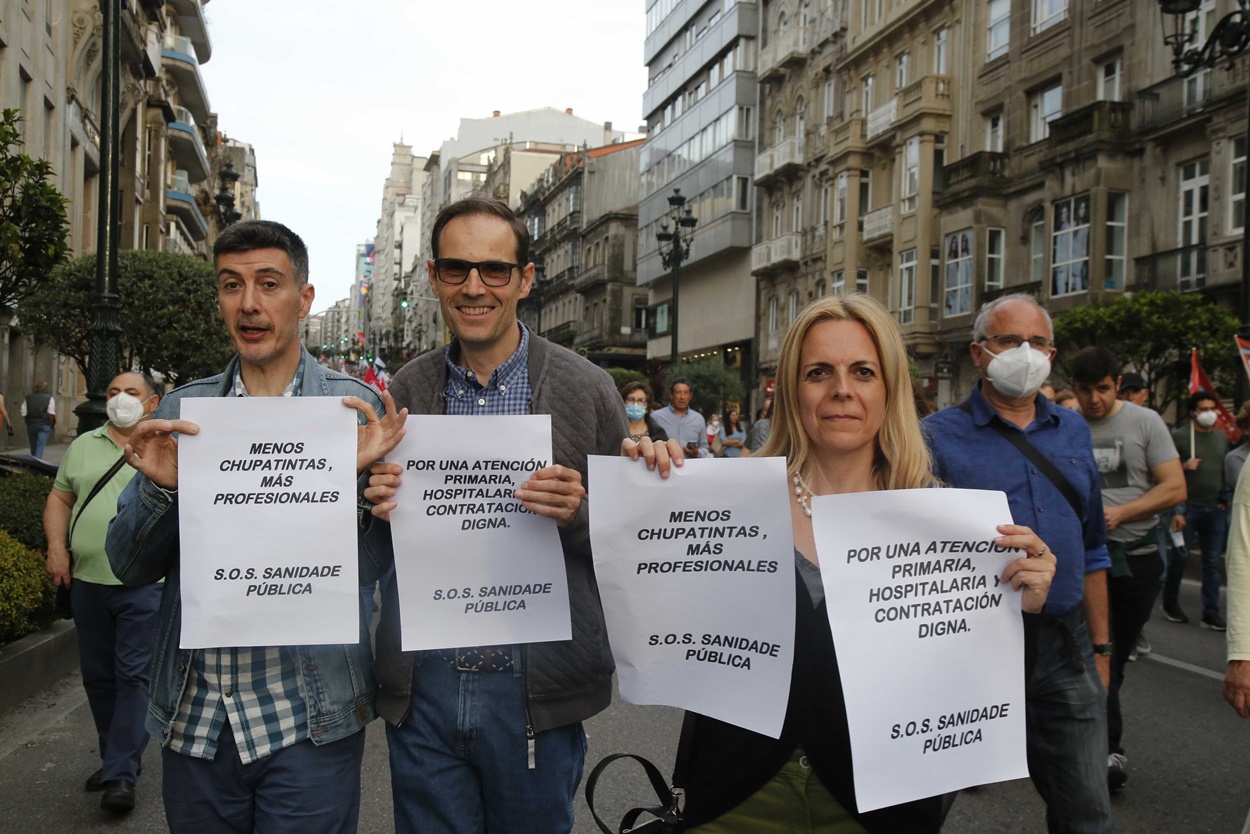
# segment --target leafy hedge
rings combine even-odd
[[[56,592],[45,571],[45,559],[41,553],[25,546],[14,537],[0,529],[0,645],[4,645],[45,627],[55,619],[54,604]]]
[[[50,478],[37,475],[15,475],[0,478],[0,507],[5,508],[0,518],[0,645],[6,644],[45,627],[55,619],[55,589],[46,573],[45,564],[46,539],[42,523],[43,509],[53,482]]]

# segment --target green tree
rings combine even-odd
[[[17,109],[4,109],[0,114],[0,314],[10,312],[51,273],[54,267],[63,261],[68,253],[67,237],[69,229],[65,210],[66,200],[52,184],[53,169],[50,163],[19,152],[24,139],[18,125],[21,119]]]
[[[1151,391],[1151,406],[1164,412],[1171,403],[1180,404],[1188,394],[1191,348],[1196,347],[1214,385],[1225,395],[1232,395],[1235,373],[1241,372],[1234,339],[1238,321],[1231,312],[1198,295],[1173,292],[1138,292],[1118,298],[1111,304],[1095,307],[1079,307],[1062,315],[1055,322],[1059,372],[1067,377],[1071,357],[1082,348],[1094,345],[1104,346],[1114,351],[1124,366],[1135,370],[1145,378]]]
[[[615,367],[605,369],[612,378],[615,386],[618,390],[624,385],[629,382],[637,381],[647,383],[647,379],[646,375],[639,371]]]
[[[128,250],[119,252],[119,284],[124,368],[136,367],[165,376],[171,382],[180,383],[219,372],[235,351],[218,316],[215,278],[211,264],[193,256],[146,250]],[[18,307],[23,330],[38,343],[52,347],[86,367],[90,306],[95,290],[95,255],[89,255],[63,264]]]
[[[691,407],[702,414],[708,419],[714,414],[721,414],[731,402],[741,409],[745,396],[742,380],[737,373],[716,362],[697,362],[681,364],[675,373],[669,373],[668,384],[674,379],[685,379],[690,383],[692,390],[692,400]],[[668,402],[667,386],[661,397],[661,401]]]

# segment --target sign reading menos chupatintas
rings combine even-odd
[[[359,598],[355,471],[357,414],[335,397],[188,398],[181,403],[181,417],[199,425],[199,434],[180,436],[178,501],[182,608],[181,648],[340,644],[359,641]]]
[[[995,545],[996,525],[1012,521],[1004,493],[972,490],[918,489],[814,497],[812,521],[843,688],[853,756],[856,803],[862,812],[976,785],[1026,776],[1024,685],[1024,642],[1019,593],[998,579],[1005,565],[1024,554]]]
[[[529,477],[552,462],[550,415],[494,416],[413,416],[408,417],[405,437],[386,460],[404,467],[396,507],[390,514],[399,595],[402,649],[411,650],[564,640],[572,636],[564,555],[555,520],[529,512],[514,494]]]
[[[781,458],[733,458],[688,461],[663,480],[637,460],[592,456],[589,463],[592,550],[622,697],[636,704],[662,704],[686,709],[778,738],[786,713],[794,646],[795,567],[785,463]]]

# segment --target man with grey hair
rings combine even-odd
[[[927,417],[923,423],[934,458],[935,474],[950,487],[1000,490],[1007,495],[1014,523],[1031,527],[1059,560],[1036,638],[1036,662],[1026,685],[1028,761],[1035,786],[1047,805],[1047,823],[1049,832],[1111,832],[1110,804],[1107,780],[1108,751],[1105,689],[1109,681],[1112,646],[1109,635],[1106,572],[1110,568],[1099,475],[1093,455],[1090,430],[1079,414],[1052,404],[1038,392],[1048,376],[1055,352],[1052,323],[1046,310],[1030,295],[1012,294],[983,306],[976,320],[970,354],[982,377],[963,404]]]

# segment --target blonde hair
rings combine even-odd
[[[801,311],[787,333],[779,356],[771,435],[758,454],[786,457],[789,471],[809,480],[810,441],[803,426],[798,390],[801,350],[808,333],[817,324],[828,321],[851,321],[863,325],[872,339],[879,355],[886,392],[886,415],[878,433],[873,477],[879,490],[931,487],[939,484],[932,472],[932,458],[923,438],[915,406],[907,353],[902,334],[894,320],[879,302],[867,295],[856,293],[817,299]]]

